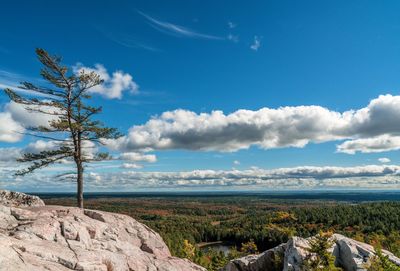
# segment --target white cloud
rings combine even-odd
[[[93,172],[89,172],[87,176],[88,176],[90,182],[91,181],[93,183],[97,183],[102,181],[103,180],[101,175],[97,173]]]
[[[243,190],[250,189],[327,189],[332,188],[339,189],[364,188],[387,189],[400,189],[400,166],[390,165],[373,165],[350,167],[334,167],[330,166],[320,167],[305,166],[290,168],[265,169],[255,168],[244,170],[198,170],[179,172],[152,172],[136,171],[137,165],[121,165],[127,171],[108,171],[98,172],[90,171],[86,173],[86,191],[101,190],[111,191],[115,190],[119,191],[133,189],[184,189],[189,187],[193,189],[239,189]],[[22,179],[15,178],[11,173],[9,168],[0,170],[0,186],[14,190],[20,187],[30,187],[34,190],[50,190],[65,191],[65,187],[74,188],[74,183],[69,184],[54,182],[54,176],[41,172]]]
[[[235,165],[240,165],[240,161],[236,160],[234,160],[233,163]]]
[[[253,51],[258,51],[258,49],[259,49],[261,45],[261,41],[259,37],[258,36],[254,36],[254,38],[253,42],[250,47],[250,49],[255,50]]]
[[[65,145],[71,144],[73,143],[68,141],[64,142],[49,140],[50,141],[41,140],[37,140],[37,141],[29,143],[26,147],[22,148],[17,147],[9,148],[0,148],[0,162],[15,162],[16,159],[21,158],[23,154],[28,153],[39,153],[43,151],[47,151],[54,150],[58,149],[62,144]],[[84,158],[88,159],[92,159],[98,150],[97,146],[93,142],[87,141],[82,141],[82,151]],[[72,162],[67,159],[64,159],[59,162],[61,163],[68,164]]]
[[[0,141],[7,142],[15,142],[20,141],[23,137],[23,132],[25,132],[25,128],[41,126],[48,127],[51,120],[57,120],[57,116],[29,111],[29,106],[25,106],[11,101],[4,106],[4,112],[0,112]],[[93,93],[97,93],[108,98],[121,98],[124,91],[129,91],[132,93],[138,93],[138,85],[133,81],[132,76],[121,71],[116,71],[111,76],[102,65],[98,64],[93,68],[84,67],[81,63],[74,67],[74,72],[77,73],[83,69],[89,72],[93,71],[99,74],[104,81],[103,84],[89,90]],[[40,106],[40,109],[51,113],[54,112],[59,112],[59,110],[51,107]],[[14,74],[1,71],[0,75],[0,79],[6,75],[10,78],[13,78],[20,75],[14,75]]]
[[[51,141],[37,140],[37,141],[30,143],[29,143],[27,147],[23,149],[23,152],[30,153],[39,153],[43,151],[48,151],[57,149],[60,145],[60,142],[55,141]]]
[[[142,15],[145,19],[146,18],[150,25],[151,26],[155,29],[163,33],[179,37],[184,37],[197,38],[204,39],[219,40],[223,40],[224,38],[216,36],[200,33],[185,27],[177,25],[172,23],[159,20],[146,14],[142,12],[138,11],[138,13]]]
[[[134,152],[128,152],[126,153],[121,153],[120,157],[118,157],[122,160],[137,162],[141,161],[146,162],[153,163],[157,161],[157,159],[155,155],[151,154],[146,154]]]
[[[388,158],[384,157],[383,158],[379,158],[378,161],[382,163],[389,163],[392,161]]]
[[[120,166],[123,168],[128,169],[139,169],[143,168],[143,166],[138,164],[132,163],[124,163]]]
[[[49,127],[49,122],[58,118],[57,116],[41,113],[29,111],[29,106],[25,106],[11,101],[5,105],[5,110],[11,114],[13,119],[20,123],[20,124],[26,128],[31,127],[35,127],[40,126]],[[61,112],[57,109],[49,107],[42,106],[39,108],[43,111],[51,113],[54,112]],[[30,107],[33,108],[35,107]]]
[[[15,160],[21,156],[21,149],[16,147],[12,147],[8,148],[0,148],[0,162],[15,162]]]
[[[22,149],[21,152],[24,153],[39,153],[43,151],[47,151],[54,150],[58,149],[61,145],[66,146],[71,146],[73,142],[69,141],[55,141],[51,140],[47,141],[43,140],[38,140],[36,141],[28,144],[28,146]],[[82,153],[85,159],[93,159],[95,154],[98,150],[98,149],[95,143],[90,141],[86,140],[82,141]]]
[[[84,70],[87,72],[93,72],[97,73],[104,82],[103,84],[94,87],[88,90],[90,91],[88,92],[100,94],[104,97],[111,99],[118,99],[122,98],[123,92],[128,90],[130,93],[137,94],[139,91],[139,87],[133,80],[131,75],[122,71],[114,71],[111,76],[104,66],[100,64],[95,64],[95,68],[85,67],[82,63],[77,63],[73,68],[74,72],[78,73]]]
[[[4,112],[0,112],[0,142],[17,142],[22,140],[26,128],[32,127],[41,126],[49,127],[49,121],[57,119],[55,118],[57,117],[46,114],[28,111],[25,106],[16,103],[11,101],[4,106]],[[50,111],[49,107],[45,108],[42,108],[42,110],[46,110]]]
[[[15,163],[17,159],[21,158],[23,154],[28,152],[31,153],[39,153],[40,151],[47,150],[55,149],[55,144],[52,142],[47,142],[41,140],[34,142],[33,142],[29,144],[24,148],[16,147],[0,148],[0,172],[3,165],[11,166],[15,166]]]
[[[227,115],[220,111],[214,111],[200,114],[182,109],[165,112],[159,116],[154,117],[145,124],[131,127],[127,135],[116,140],[109,140],[105,143],[112,149],[128,152],[171,149],[179,149],[230,152],[255,146],[265,149],[288,147],[303,147],[311,142],[316,143],[339,140],[348,140],[339,145],[337,149],[339,152],[352,153],[356,151],[371,152],[391,150],[400,148],[399,136],[400,132],[400,96],[382,95],[368,103],[367,107],[356,110],[351,110],[341,113],[318,106],[281,107],[276,109],[264,108],[256,111],[248,110],[239,110]]]
[[[11,113],[9,112],[0,112],[0,141],[7,142],[17,142],[21,140],[23,136],[21,133],[25,130],[20,123],[19,123],[13,119]]]
[[[338,144],[336,151],[351,154],[358,152],[369,153],[396,150],[400,149],[400,96],[382,95],[372,101],[364,108],[342,112],[336,112],[320,106],[307,106],[281,107],[276,109],[264,108],[255,111],[249,110],[239,110],[229,114],[225,114],[221,111],[214,111],[200,114],[182,109],[165,112],[159,116],[154,117],[144,124],[131,127],[127,135],[115,140],[106,140],[110,149],[128,153],[132,152],[131,156],[138,161],[154,162],[157,158],[153,155],[142,154],[151,150],[180,149],[203,151],[213,151],[230,152],[255,146],[265,149],[287,147],[303,147],[311,142],[317,143],[331,141],[346,140]],[[24,127],[48,124],[52,117],[38,113],[30,113],[20,105],[11,102],[5,106],[5,111],[0,113],[0,141],[9,142],[16,142],[22,139]]]
[[[356,152],[369,153],[373,153],[389,151],[396,150],[400,149],[400,136],[392,136],[388,134],[384,135],[370,138],[366,138],[351,140],[346,141],[338,145],[337,148],[338,152],[341,152],[349,154],[355,154]]]
[[[400,166],[388,165],[369,165],[367,166],[345,167],[318,167],[306,166],[291,168],[281,168],[268,170],[256,168],[245,170],[218,170],[198,170],[183,172],[150,172],[128,171],[122,172],[117,174],[113,173],[105,173],[103,179],[110,183],[111,187],[115,181],[115,185],[128,186],[140,188],[152,188],[197,187],[202,188],[213,187],[252,188],[257,189],[261,188],[286,189],[301,188],[305,189],[310,188],[380,188],[391,187],[400,188]]]

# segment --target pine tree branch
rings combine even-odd
[[[42,94],[54,96],[62,98],[64,98],[66,94],[61,91],[59,91],[35,85],[29,82],[23,81],[25,82],[21,82],[21,84],[18,88],[30,91],[37,92]]]
[[[40,135],[29,133],[28,133],[22,132],[24,133],[19,133],[21,134],[30,136],[43,139],[47,139],[55,141],[64,142],[71,142],[71,139],[61,139],[53,137],[48,136]]]
[[[23,176],[27,174],[31,173],[38,169],[49,166],[50,165],[60,160],[71,156],[69,155],[65,155],[63,156],[58,157],[51,159],[49,158],[38,161],[40,162],[35,162],[30,166],[27,168],[22,170],[18,170],[15,174],[17,176]]]

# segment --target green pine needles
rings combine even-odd
[[[27,127],[27,134],[42,139],[53,142],[57,147],[50,150],[44,150],[38,153],[26,153],[17,161],[30,164],[25,169],[18,171],[15,175],[24,175],[66,159],[73,161],[76,169],[73,173],[72,177],[77,183],[77,206],[83,208],[83,175],[85,163],[102,160],[110,158],[107,153],[96,152],[97,146],[102,144],[102,139],[116,138],[120,136],[116,129],[106,127],[99,121],[93,118],[102,111],[102,107],[89,106],[88,101],[91,97],[89,93],[90,89],[103,83],[99,75],[94,72],[88,72],[82,71],[77,74],[73,73],[71,68],[63,65],[60,57],[52,55],[39,47],[36,51],[38,59],[43,65],[40,74],[47,83],[46,87],[35,85],[29,82],[22,82],[20,88],[25,92],[15,91],[9,88],[4,90],[12,101],[23,106],[28,111],[50,116],[50,120],[47,126]],[[71,173],[67,175],[71,178]]]
[[[332,246],[334,241],[331,240],[332,234],[320,232],[319,234],[312,238],[311,238],[309,242],[310,246],[309,251],[310,253],[303,263],[302,269],[305,271],[341,271],[341,268],[335,267],[334,263],[336,258],[328,251]]]

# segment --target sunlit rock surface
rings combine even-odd
[[[47,206],[38,198],[8,191],[5,193],[1,192],[0,201],[0,270],[14,271],[19,270],[93,270],[116,271],[124,270],[139,271],[192,271],[205,269],[196,265],[188,260],[172,257],[167,247],[160,236],[148,227],[125,215],[91,210],[82,210],[78,208],[57,206]],[[15,195],[14,201],[10,195]]]
[[[293,237],[286,243],[257,255],[251,255],[233,260],[222,270],[225,271],[264,271],[275,270],[276,266],[276,260],[281,259],[283,271],[301,271],[302,263],[309,253],[309,239],[306,239],[298,237]],[[338,234],[334,234],[332,237],[334,244],[329,250],[336,258],[335,265],[342,267],[346,271],[366,271],[365,267],[367,266],[370,260],[375,254],[374,248],[368,244],[362,243]],[[383,251],[383,254],[388,256],[391,261],[399,266],[400,266],[400,259],[396,257],[391,253],[387,251]]]
[[[8,206],[21,207],[42,206],[46,205],[44,203],[39,197],[25,194],[23,193],[5,190],[0,190],[0,205]]]

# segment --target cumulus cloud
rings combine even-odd
[[[7,142],[17,142],[21,140],[23,136],[22,133],[25,130],[23,126],[18,122],[14,120],[10,112],[0,112],[0,141]]]
[[[135,187],[155,188],[190,187],[212,187],[269,188],[330,188],[339,187],[346,188],[395,187],[400,188],[400,166],[388,165],[367,165],[369,166],[345,167],[316,167],[306,166],[291,168],[281,168],[269,170],[256,168],[245,170],[230,170],[226,171],[222,170],[218,171],[214,170],[198,170],[183,172],[150,172],[128,171],[122,172],[116,175],[113,173],[103,173],[107,176],[102,179],[108,180],[114,180],[120,184],[125,185],[135,185]]]
[[[120,157],[118,157],[122,160],[132,161],[135,162],[140,162],[138,161],[153,163],[157,161],[157,159],[155,155],[151,154],[146,154],[134,152],[129,152],[125,153],[121,153]]]
[[[90,182],[95,183],[101,182],[103,180],[101,175],[95,172],[89,172],[87,175],[88,178]]]
[[[35,127],[40,126],[49,127],[49,122],[57,119],[57,116],[36,112],[29,111],[29,106],[25,106],[11,101],[5,105],[5,111],[10,113],[12,116],[12,118],[26,128],[29,127]],[[50,113],[55,112],[59,113],[60,111],[57,109],[50,107],[41,106],[40,109],[43,111]]]
[[[10,164],[15,162],[18,158],[20,158],[26,153],[39,153],[43,151],[48,151],[58,149],[62,145],[67,145],[72,143],[68,141],[64,142],[49,140],[51,141],[38,140],[30,143],[25,147],[0,148],[0,162],[6,162]],[[98,149],[94,142],[87,141],[82,141],[82,151],[84,158],[89,159],[93,159]],[[65,160],[60,160],[60,164],[61,163],[67,164],[72,162],[68,159],[63,159]],[[0,172],[1,170],[1,164],[0,166]]]
[[[379,158],[378,161],[382,163],[389,163],[392,161],[388,158],[384,157],[383,158]]]
[[[89,89],[89,92],[99,94],[106,98],[113,99],[118,99],[122,98],[123,92],[128,90],[130,93],[137,94],[139,91],[139,87],[133,80],[131,75],[122,71],[114,71],[111,76],[104,66],[100,64],[96,64],[93,68],[89,67],[85,67],[82,63],[77,63],[77,65],[73,67],[74,72],[77,73],[81,72],[83,70],[87,72],[94,72],[100,76],[100,78],[104,80],[104,83]]]
[[[30,111],[28,106],[21,105],[11,101],[4,106],[4,112],[0,112],[0,141],[7,142],[15,142],[20,141],[23,137],[23,132],[25,132],[25,128],[41,126],[49,127],[49,123],[57,118],[57,116]],[[89,90],[93,93],[97,93],[105,97],[112,99],[117,98],[121,98],[124,91],[129,91],[132,93],[138,93],[138,85],[133,81],[132,76],[121,71],[116,71],[111,76],[102,65],[98,64],[93,68],[84,67],[81,63],[74,67],[74,72],[78,73],[82,70],[93,71],[100,75],[100,76],[104,81],[104,83]],[[59,110],[51,107],[42,107],[39,109],[49,112],[59,112]]]
[[[158,149],[180,149],[201,150],[234,151],[247,148],[254,144],[264,148],[268,148],[288,146],[294,146],[301,147],[307,144],[310,139],[322,141],[326,139],[326,135],[317,132],[328,129],[335,124],[326,125],[336,114],[320,107],[286,107],[288,108],[272,109],[265,108],[258,111],[242,110],[226,115],[221,111],[197,114],[191,111],[179,110],[165,112],[159,117],[153,118],[143,125],[131,127],[127,136],[122,137],[115,141],[108,141],[110,146],[119,149],[133,150]]]
[[[400,96],[382,95],[372,101],[364,108],[342,112],[333,111],[320,106],[298,106],[274,108],[263,108],[255,111],[251,110],[239,110],[229,114],[219,111],[198,114],[194,112],[180,109],[166,112],[152,118],[143,125],[137,125],[130,128],[127,135],[115,140],[104,140],[109,149],[132,154],[123,154],[123,160],[155,162],[157,157],[143,153],[154,150],[179,149],[202,151],[210,151],[231,152],[255,146],[265,149],[288,147],[303,147],[311,142],[316,143],[343,140],[337,146],[337,152],[352,154],[358,152],[369,153],[396,150],[400,148]],[[15,142],[22,138],[21,132],[32,123],[36,125],[45,125],[50,119],[32,114],[16,104],[10,102],[0,114],[0,141]]]
[[[396,150],[400,149],[400,136],[394,136],[387,134],[384,135],[370,138],[364,138],[346,141],[338,145],[337,148],[338,152],[341,152],[349,154],[354,154],[357,152],[368,153],[372,153],[388,151]]]
[[[135,166],[125,165],[121,166],[126,171],[107,171],[101,172],[87,171],[86,176],[86,185],[87,191],[103,189],[107,191],[115,190],[142,189],[184,189],[189,187],[195,189],[250,189],[327,189],[331,188],[340,189],[359,188],[400,189],[400,166],[392,165],[373,165],[350,167],[334,167],[330,166],[322,167],[305,166],[290,168],[265,169],[253,168],[246,170],[197,170],[181,172],[152,172],[136,171]],[[55,182],[53,177],[42,173],[36,174],[22,180],[15,179],[8,171],[0,170],[0,183],[9,188],[19,188],[17,186],[32,187],[36,190],[45,187],[49,190],[54,189],[62,192],[66,184]],[[70,189],[74,189],[74,183],[70,183]]]
[[[56,119],[58,117],[52,115],[34,112],[27,110],[25,106],[16,103],[12,101],[4,105],[4,112],[0,112],[0,141],[7,142],[17,142],[22,140],[24,133],[26,128],[40,126],[49,127],[49,122]],[[42,107],[41,110],[49,112],[52,112],[56,109],[48,107]]]
[[[13,162],[18,158],[21,156],[21,149],[16,147],[11,147],[9,148],[0,148],[0,163],[3,162]]]
[[[52,141],[48,141],[38,140],[38,141],[30,143],[25,147],[24,148],[18,147],[0,148],[0,162],[7,162],[7,166],[12,164],[13,162],[14,164],[17,159],[21,158],[24,153],[38,153],[45,150],[53,150],[57,148],[58,144],[58,142]],[[1,163],[0,165],[0,171],[1,169]]]
[[[22,149],[21,150],[22,153],[39,153],[43,151],[48,151],[57,149],[61,146],[68,146],[72,145],[72,141],[55,141],[51,140],[47,141],[42,140],[38,140],[36,141],[28,144],[28,146]],[[82,153],[85,159],[93,159],[98,149],[95,143],[91,142],[92,141],[83,140],[82,143]]]
[[[34,142],[28,144],[28,146],[23,149],[23,152],[30,153],[39,153],[43,151],[48,151],[57,149],[60,145],[60,142],[56,141],[50,141],[38,140]]]
[[[121,168],[130,169],[139,169],[143,168],[143,166],[138,164],[132,163],[123,163],[121,166]]]
[[[154,117],[144,124],[131,127],[127,135],[116,140],[105,141],[111,149],[127,152],[172,149],[181,149],[203,151],[213,151],[230,152],[255,146],[265,149],[288,147],[303,147],[311,142],[317,143],[340,140],[348,140],[337,146],[338,152],[353,153],[357,151],[372,152],[400,149],[400,125],[400,96],[382,95],[372,101],[364,108],[342,112],[336,112],[320,106],[307,106],[281,107],[276,109],[264,108],[256,111],[248,110],[239,110],[229,114],[224,114],[221,110],[198,114],[194,112],[182,109],[165,112],[159,116]]]
[[[240,161],[236,160],[234,160],[233,163],[235,165],[240,165]]]

